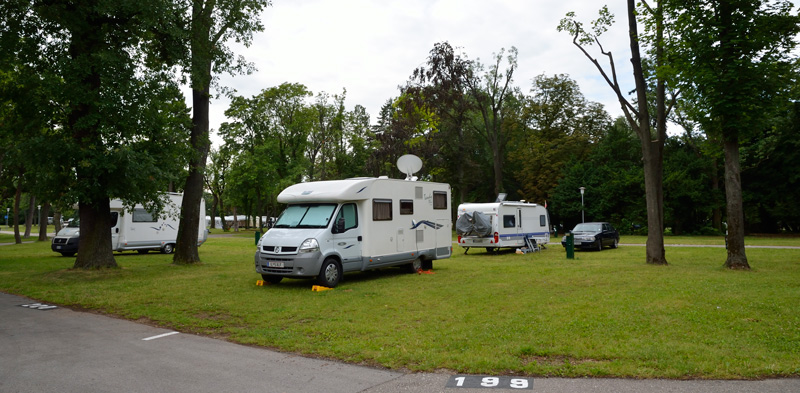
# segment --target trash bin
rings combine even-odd
[[[574,259],[574,235],[570,230],[566,235],[566,255],[567,259]]]
[[[259,231],[255,231],[255,245],[257,245],[259,240],[261,236],[261,232]]]

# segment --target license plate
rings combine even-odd
[[[61,246],[56,246],[57,249],[61,249],[63,247]]]
[[[282,262],[268,262],[268,266],[271,267],[278,268],[282,268],[284,267],[284,263]]]

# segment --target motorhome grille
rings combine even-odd
[[[297,251],[297,247],[280,247],[280,253],[293,253]],[[274,246],[263,246],[262,249],[267,252],[274,252],[276,251],[276,247]]]

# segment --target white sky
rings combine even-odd
[[[537,75],[567,74],[576,81],[587,100],[601,102],[614,118],[621,114],[617,100],[594,66],[572,43],[569,34],[555,30],[558,24],[568,11],[576,11],[578,20],[586,23],[595,18],[602,2],[573,0],[551,1],[535,0],[275,0],[261,15],[266,30],[258,34],[250,48],[234,47],[235,52],[254,64],[258,70],[250,75],[220,76],[220,84],[236,89],[238,94],[249,98],[264,89],[286,82],[303,84],[314,93],[326,92],[332,95],[347,90],[346,105],[349,111],[357,104],[364,105],[374,124],[380,108],[388,99],[399,96],[398,86],[405,84],[414,69],[424,64],[434,43],[446,41],[472,59],[480,59],[485,65],[503,48],[518,47],[519,57],[513,83],[527,93]],[[603,47],[614,54],[621,85],[625,92],[633,89],[624,2],[619,0],[608,8],[616,17],[616,24],[602,39]],[[215,132],[226,119],[224,113],[229,103],[225,97],[211,101],[210,126]],[[607,65],[605,58],[600,57],[602,64]],[[220,139],[212,136],[216,144]]]

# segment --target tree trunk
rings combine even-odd
[[[644,163],[643,167],[644,171],[646,206],[647,210],[648,232],[646,247],[646,264],[664,265],[668,264],[665,254],[663,235],[664,226],[663,205],[663,145],[656,141],[651,141],[642,139],[642,146]]]
[[[110,200],[106,197],[91,202],[83,201],[79,202],[80,233],[79,244],[79,251],[73,267],[87,269],[112,268],[118,267],[113,255],[111,246],[110,219],[111,214],[110,207]]]
[[[226,221],[225,214],[223,199],[221,198],[220,197],[219,201],[221,224],[223,231],[227,231],[229,228],[229,226]]]
[[[188,174],[184,189],[184,195],[181,210],[181,218],[173,263],[178,264],[191,264],[200,263],[198,248],[199,216],[200,203],[203,196],[205,166],[210,147],[209,130],[209,116],[211,69],[212,65],[210,33],[213,23],[211,16],[213,5],[204,4],[212,9],[203,9],[203,2],[194,1],[192,10],[193,18],[191,25],[191,73],[192,97],[193,107],[192,128],[190,136],[190,146],[194,153],[189,163]]]
[[[30,193],[29,197],[28,210],[26,215],[25,224],[25,232],[23,238],[29,238],[31,235],[32,227],[36,208],[35,207],[36,199],[34,195]]]
[[[18,181],[16,190],[15,197],[13,212],[14,231],[15,241],[16,244],[21,244],[22,242],[19,229],[19,210],[22,190],[22,186],[21,173]]]
[[[47,239],[48,218],[50,207],[50,202],[45,202],[42,206],[40,214],[39,225],[39,232],[38,241],[46,241]]]
[[[210,228],[215,229],[216,227],[216,222],[217,210],[218,196],[214,193],[212,194],[213,200],[211,210],[211,219]]]
[[[232,208],[233,212],[233,226],[234,232],[238,232],[239,230],[239,223],[238,219],[236,206],[235,206]]]
[[[750,270],[745,251],[744,232],[744,219],[742,189],[740,173],[739,150],[738,138],[729,138],[724,143],[725,167],[725,187],[727,203],[727,221],[728,225],[727,246],[728,255],[724,266],[730,269],[735,269]]]
[[[61,222],[62,218],[62,215],[60,209],[56,209],[54,213],[54,233],[58,233],[62,228]]]
[[[627,0],[631,55],[631,61],[633,68],[636,87],[638,109],[638,123],[628,116],[629,121],[636,132],[641,142],[643,159],[648,227],[648,237],[646,247],[646,264],[668,265],[665,255],[663,236],[664,227],[663,208],[663,148],[666,137],[666,118],[664,106],[664,86],[663,81],[659,79],[657,87],[657,120],[655,136],[651,134],[651,124],[647,102],[647,86],[644,75],[640,53],[636,15],[635,0]],[[659,46],[656,62],[660,64],[662,53]]]
[[[173,263],[178,264],[192,264],[200,262],[197,243],[198,239],[200,207],[203,191],[203,179],[206,161],[210,146],[209,135],[209,124],[208,115],[209,103],[208,86],[204,91],[193,90],[193,126],[190,139],[190,144],[195,153],[190,161],[189,172],[184,189],[184,193],[181,210],[181,218]]]

